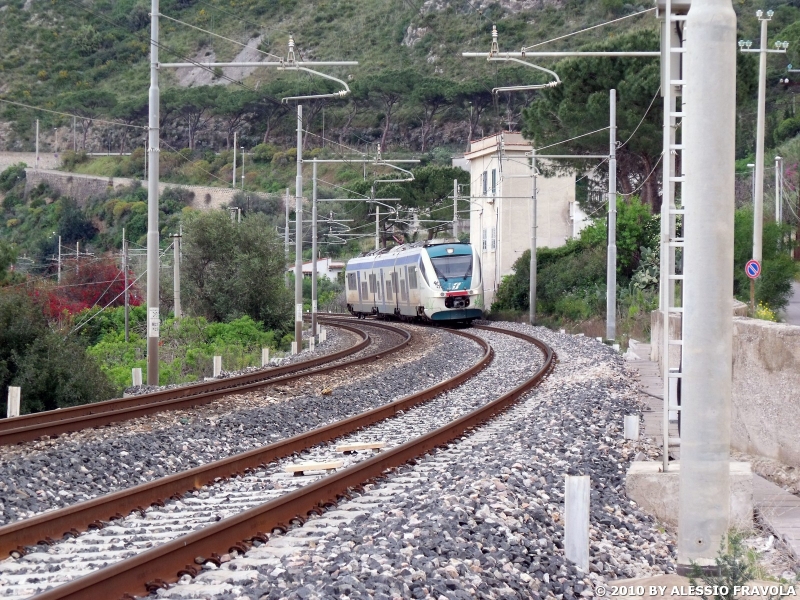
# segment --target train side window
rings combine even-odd
[[[370,274],[368,278],[369,284],[369,293],[375,294],[376,281],[376,278],[374,274]]]
[[[386,290],[386,300],[388,301],[392,301],[393,299],[393,287],[391,282],[389,281],[388,280],[385,284]]]
[[[408,300],[408,292],[405,279],[401,279],[400,282],[400,292],[401,298],[404,302]]]
[[[367,282],[362,282],[361,285],[362,294],[362,298],[366,298],[368,296],[367,287],[368,289]]]
[[[354,273],[350,273],[347,275],[348,281],[348,289],[352,291],[357,291],[358,287],[357,289],[356,274]]]
[[[411,265],[408,269],[408,285],[410,289],[417,289],[417,282],[416,267]]]

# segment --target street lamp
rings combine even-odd
[[[755,13],[761,24],[760,31],[760,48],[751,50],[752,41],[748,40],[740,40],[738,43],[741,53],[759,53],[759,76],[757,118],[756,149],[753,201],[754,211],[754,225],[752,258],[758,262],[762,262],[763,230],[763,195],[764,159],[765,105],[766,83],[766,59],[768,53],[786,53],[789,43],[785,41],[777,41],[773,50],[768,49],[767,24],[775,13],[771,10],[765,12],[760,9]]]

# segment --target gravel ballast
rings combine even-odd
[[[156,594],[162,598],[332,598],[487,598],[592,597],[595,584],[608,580],[674,571],[675,540],[625,496],[624,478],[627,465],[635,454],[649,449],[644,442],[623,441],[623,416],[640,412],[634,381],[627,373],[620,355],[598,341],[515,324],[504,326],[531,333],[553,346],[560,361],[551,376],[522,402],[470,436],[393,473],[336,509],[215,568],[210,566],[194,580],[186,576],[180,584]],[[591,476],[590,545],[590,573],[581,572],[565,559],[563,550],[564,478],[567,474]]]
[[[44,511],[69,505],[246,451],[373,408],[448,378],[465,369],[480,357],[481,352],[475,343],[450,333],[432,331],[431,345],[439,343],[446,336],[448,352],[428,352],[421,365],[410,361],[394,366],[383,366],[372,375],[325,391],[311,390],[289,399],[207,415],[203,406],[174,422],[167,414],[148,417],[134,426],[101,428],[67,435],[51,440],[7,449],[0,464],[0,526]]]

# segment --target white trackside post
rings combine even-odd
[[[587,573],[589,568],[589,518],[590,496],[590,476],[566,476],[565,491],[565,510],[564,521],[565,533],[564,546],[566,558]]]
[[[21,388],[16,386],[8,386],[7,411],[7,418],[18,417],[20,413]]]

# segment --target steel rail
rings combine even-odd
[[[0,430],[0,446],[30,441],[46,435],[50,436],[109,424],[169,410],[185,409],[207,403],[233,393],[241,393],[305,377],[329,372],[377,360],[404,347],[410,342],[411,336],[407,330],[384,324],[369,323],[369,326],[377,327],[401,335],[401,342],[385,350],[335,364],[310,368],[311,363],[328,363],[341,357],[341,352],[352,354],[354,348],[363,349],[372,341],[368,334],[360,344],[342,351],[305,362],[301,370],[296,368],[299,362],[288,367],[296,367],[288,374],[253,380],[251,374],[155,393],[174,392],[174,396],[161,397],[156,401],[145,403],[135,403],[131,406],[65,418],[51,419],[46,421],[12,429]],[[343,328],[358,331],[355,327],[338,324]],[[88,408],[97,405],[88,405],[74,408]],[[62,413],[70,409],[63,409],[52,413]],[[123,400],[135,400],[140,397],[135,397]],[[238,380],[238,384],[229,382]]]
[[[178,573],[198,574],[197,564],[216,559],[220,551],[246,551],[251,540],[264,541],[268,536],[263,532],[284,529],[294,520],[304,521],[307,515],[319,512],[347,495],[348,490],[383,477],[387,472],[452,441],[508,408],[525,393],[537,385],[554,366],[554,351],[538,339],[517,332],[479,325],[479,329],[506,334],[531,342],[542,350],[545,356],[544,365],[526,381],[497,399],[442,427],[281,497],[132,557],[37,595],[37,600],[81,600],[87,598],[119,598],[154,590],[178,579]]]
[[[265,464],[327,441],[332,440],[396,415],[461,384],[476,374],[493,360],[493,352],[490,345],[477,336],[460,332],[454,332],[475,342],[484,350],[481,358],[462,372],[429,388],[338,422],[319,427],[283,440],[179,473],[36,516],[0,527],[0,557],[12,553],[25,554],[25,547],[42,542],[51,543],[67,534],[74,535],[90,526],[102,526],[104,521],[117,518],[150,505],[231,476],[258,468]]]
[[[210,382],[198,383],[125,398],[117,398],[95,403],[30,414],[8,419],[0,419],[0,432],[26,426],[110,411],[194,395],[202,392],[233,387],[242,383],[248,383],[279,376],[315,366],[360,351],[369,345],[371,341],[368,334],[356,328],[342,326],[347,330],[360,336],[360,341],[354,346],[326,355],[309,360],[271,369]]]

